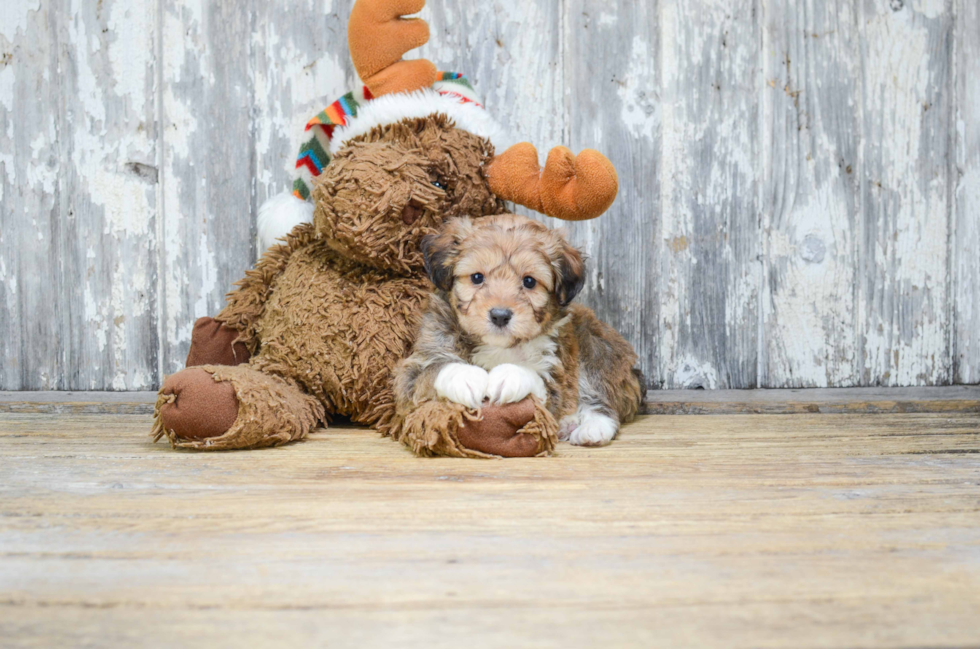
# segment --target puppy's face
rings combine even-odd
[[[525,217],[506,214],[479,220],[459,219],[452,222],[437,236],[427,238],[423,243],[427,271],[434,284],[445,292],[463,330],[477,341],[496,347],[510,347],[530,340],[546,332],[582,287],[584,270],[581,254],[569,245],[559,233]]]

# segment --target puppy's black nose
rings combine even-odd
[[[508,325],[514,313],[509,309],[499,308],[495,308],[490,311],[490,318],[494,325],[502,328]]]

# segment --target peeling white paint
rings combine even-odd
[[[29,185],[39,191],[49,195],[54,193],[56,184],[58,179],[59,167],[55,166],[50,166],[44,161],[29,164],[26,171],[27,181]]]
[[[309,119],[350,90],[343,73],[343,61],[331,52],[325,52],[318,56],[296,45],[288,36],[283,42],[273,23],[262,35],[266,40],[264,47],[275,50],[277,45],[281,52],[274,63],[257,69],[255,81],[256,91],[255,101],[260,107],[262,117],[257,121],[256,148],[260,160],[269,160],[274,146],[284,147],[286,152],[279,165],[272,166],[262,165],[258,171],[258,182],[266,189],[267,195],[274,195],[288,187],[295,163],[295,156],[306,136],[305,126]],[[283,89],[289,89],[289,93],[284,95]]]
[[[859,115],[852,102],[841,101],[858,93],[861,71],[854,25],[841,16],[839,7],[821,4],[813,10],[788,0],[774,5],[766,30],[766,59],[764,99],[767,106],[765,124],[771,124],[771,140],[765,145],[768,152],[764,206],[765,259],[762,322],[764,386],[771,387],[817,387],[854,385],[858,380],[858,370],[854,284],[856,280],[854,225],[860,222],[849,205],[857,205],[859,162],[851,146],[860,133]]]
[[[14,163],[14,155],[0,151],[0,171],[4,175],[0,180],[0,203],[4,198],[4,187],[9,184],[12,187],[16,185],[16,166]]]
[[[941,17],[947,10],[947,0],[913,0],[912,5],[915,12],[922,15],[926,18],[933,19]]]
[[[687,356],[676,361],[676,365],[673,371],[670,383],[678,389],[717,389],[719,385],[717,370],[709,364],[700,361],[693,357]]]
[[[768,385],[917,384],[946,380],[951,350],[958,356],[957,380],[980,380],[980,218],[979,83],[969,73],[979,54],[980,12],[974,3],[957,0],[955,22],[947,0],[813,2],[730,0],[658,3],[649,15],[642,3],[605,4],[578,0],[498,0],[480,5],[430,2],[422,15],[434,24],[432,41],[421,53],[443,69],[468,73],[492,114],[544,153],[555,144],[597,147],[616,161],[624,187],[616,207],[603,221],[569,225],[572,239],[593,255],[586,296],[636,344],[649,379],[667,387],[746,387],[756,360]],[[28,42],[43,31],[40,0],[7,0],[0,9],[0,53],[15,51],[0,70],[0,205],[24,227],[0,232],[0,312],[21,323],[20,302],[32,305],[43,278],[15,275],[60,245],[87,273],[77,281],[85,346],[72,352],[79,388],[139,389],[158,382],[150,335],[161,317],[163,371],[179,369],[196,317],[213,314],[248,261],[244,254],[254,203],[286,188],[307,119],[352,87],[341,16],[351,3],[269,0],[240,22],[212,24],[222,7],[197,0],[165,2],[159,26],[156,0],[106,0],[98,12],[88,0],[71,0],[58,46]],[[945,177],[945,150],[949,51],[957,57],[956,180]],[[58,351],[26,359],[34,389],[60,385],[65,370]],[[238,128],[243,158],[217,164],[214,151],[216,123]],[[40,120],[13,114],[33,105],[27,86],[57,106],[58,87],[77,92]],[[160,186],[127,170],[130,161],[154,166],[161,159]],[[51,218],[61,218],[78,240],[52,240]],[[20,343],[34,334],[2,323],[0,333]],[[58,214],[55,198],[60,190],[71,214]],[[245,41],[247,61],[227,58]],[[157,31],[163,35],[162,60],[156,60]],[[945,33],[953,24],[958,32],[952,49]],[[241,183],[242,169],[254,168],[254,177]],[[29,46],[39,47],[35,59],[21,55]],[[251,120],[226,119],[251,109]],[[798,10],[801,23],[780,19]],[[588,25],[589,39],[573,25]],[[878,237],[866,242],[863,227]]]
[[[859,291],[858,309],[865,324],[865,372],[890,385],[918,385],[942,382],[950,370],[943,351],[946,342],[948,285],[946,280],[948,231],[946,177],[923,177],[922,170],[931,166],[922,162],[933,158],[936,150],[944,151],[945,134],[923,129],[943,117],[935,106],[933,88],[943,83],[932,75],[946,68],[933,63],[934,48],[930,44],[931,34],[943,27],[939,20],[915,15],[907,8],[897,12],[882,4],[868,19],[864,28],[866,101],[865,114],[875,116],[872,129],[866,134],[869,190],[867,207],[881,233],[874,249],[864,252],[874,256],[876,277],[871,291]],[[937,5],[926,2],[924,8],[931,11]]]
[[[0,35],[9,41],[13,41],[19,33],[25,33],[31,18],[30,14],[39,11],[41,7],[41,0],[5,0],[0,7]]]
[[[681,361],[688,366],[693,358],[713,369],[717,387],[756,385],[757,337],[752,329],[757,326],[759,297],[758,226],[756,202],[759,162],[756,127],[759,106],[751,71],[757,68],[757,28],[750,19],[754,5],[747,1],[733,3],[719,0],[691,6],[670,2],[660,4],[662,115],[660,165],[660,209],[662,242],[659,274],[661,342],[658,372],[666,387],[682,387],[676,373]]]
[[[103,94],[98,78],[92,68],[89,56],[89,49],[93,47],[97,50],[99,46],[98,40],[94,38],[90,41],[84,20],[71,20],[68,25],[70,39],[75,45],[74,54],[75,64],[77,71],[76,81],[77,85],[77,92],[73,99],[75,103],[79,104],[92,121],[93,128],[97,124],[105,124],[105,103]],[[77,14],[82,8],[83,0],[72,0],[72,14]]]
[[[659,101],[655,94],[654,89],[641,85],[640,80],[650,77],[656,61],[649,38],[638,35],[633,38],[631,54],[624,78],[620,81],[618,93],[622,102],[621,117],[623,124],[635,134],[652,141],[659,126]]]
[[[112,4],[110,17],[107,26],[113,37],[109,45],[109,56],[115,81],[114,88],[117,95],[127,98],[133,104],[129,107],[140,115],[145,111],[147,101],[152,99],[153,95],[148,93],[148,73],[152,71],[155,58],[153,39],[156,23],[156,15],[147,12],[139,5],[134,6],[127,2],[118,0]]]
[[[116,237],[124,236],[145,237],[150,234],[149,225],[154,212],[150,202],[151,193],[142,182],[130,176],[109,172],[103,169],[93,169],[88,177],[90,196],[93,203],[104,207],[104,233]]]
[[[164,125],[168,147],[167,156],[174,159],[183,159],[189,156],[191,149],[191,145],[195,140],[194,136],[198,130],[198,122],[191,107],[176,98],[171,87],[164,90],[164,109],[167,118]]]
[[[0,106],[9,111],[13,111],[14,107],[15,87],[15,68],[11,65],[0,67]],[[7,124],[7,137],[12,138],[13,120],[9,120]]]
[[[956,92],[956,132],[955,169],[959,176],[954,196],[953,265],[954,290],[952,300],[955,308],[952,335],[954,362],[954,381],[967,384],[980,383],[980,278],[980,197],[980,97],[980,77],[976,73],[976,62],[980,57],[980,3],[964,1],[957,3],[956,30],[954,35],[955,69],[957,75]]]
[[[194,319],[209,315],[209,299],[218,288],[217,283],[217,260],[209,245],[209,238],[202,233],[200,240],[199,258],[201,266],[199,270],[200,276],[199,298],[195,304]]]
[[[103,352],[108,342],[108,335],[109,333],[105,317],[102,311],[104,306],[100,300],[96,299],[90,283],[86,283],[83,293],[83,299],[85,319],[85,323],[91,335],[92,340],[96,341],[99,352]]]

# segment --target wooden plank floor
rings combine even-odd
[[[980,412],[980,386],[945,386],[941,387],[887,388],[756,389],[746,390],[649,390],[644,408],[648,414],[805,414],[810,413],[873,414],[923,412]],[[152,414],[157,392],[0,392],[0,413],[89,414]]]
[[[625,429],[619,441],[603,450],[562,447],[556,458],[506,461],[421,460],[370,431],[348,428],[319,432],[308,442],[268,451],[209,454],[178,452],[149,443],[147,415],[0,414],[0,646],[368,646],[484,647],[698,646],[887,647],[980,645],[980,414],[647,416]]]

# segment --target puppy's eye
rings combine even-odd
[[[471,281],[475,285],[481,285],[484,281],[484,275],[480,273],[475,273],[470,276]]]
[[[528,276],[523,278],[523,286],[527,289],[532,289],[536,287],[537,281],[532,277]]]
[[[446,188],[445,184],[439,180],[434,180],[433,182],[432,180],[432,185],[442,190],[445,190]]]

